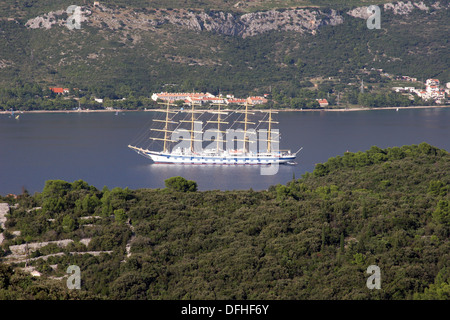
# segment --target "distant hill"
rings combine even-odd
[[[367,14],[364,1],[239,1],[233,3],[226,1],[100,1],[98,6],[91,1],[26,1],[20,4],[15,1],[3,1],[0,8],[0,86],[13,86],[18,81],[43,85],[93,89],[101,97],[128,91],[141,95],[156,91],[209,91],[213,93],[258,94],[270,92],[274,86],[301,87],[301,83],[310,79],[331,77],[341,84],[358,81],[364,74],[364,69],[377,68],[389,73],[412,76],[422,79],[433,77],[447,82],[449,78],[448,45],[446,36],[448,32],[449,5],[441,1],[400,2],[392,4],[379,1],[381,9],[381,30],[367,29],[366,22]],[[68,30],[68,5],[80,5],[82,12],[81,29]]]

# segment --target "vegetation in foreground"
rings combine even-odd
[[[16,198],[2,197],[13,206],[5,224],[0,267],[0,299],[385,299],[389,300],[418,299],[450,299],[450,175],[450,154],[422,142],[418,145],[381,149],[376,146],[365,152],[347,153],[317,165],[314,171],[284,185],[271,186],[267,191],[196,191],[196,183],[179,177],[166,181],[166,188],[133,190],[119,188],[99,190],[83,181],[68,182],[56,180],[48,181],[41,193],[30,195],[25,192]],[[66,248],[51,244],[29,252],[27,263],[41,273],[40,278],[18,271],[26,262],[11,262],[11,251],[15,245],[63,239],[74,239]],[[81,290],[69,290],[66,286],[68,265],[78,265],[81,271]],[[369,265],[377,265],[381,271],[381,289],[369,290],[366,285]]]

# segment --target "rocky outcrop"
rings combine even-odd
[[[408,1],[408,2],[399,1],[394,3],[387,3],[380,7],[383,11],[387,12],[391,12],[396,15],[408,15],[415,10],[428,11],[432,8],[436,10],[444,10],[450,8],[450,4],[446,5],[439,1],[437,1],[428,6],[423,1],[417,2]],[[372,14],[367,11],[368,6],[364,6],[355,8],[347,12],[348,15],[358,18],[366,19]]]
[[[394,14],[399,15],[407,15],[411,13],[416,8],[423,11],[428,11],[429,7],[425,5],[422,1],[417,3],[412,3],[411,1],[405,2],[400,1],[396,3],[391,3],[383,4],[385,5],[383,7],[385,11],[392,10]]]
[[[9,204],[7,203],[0,203],[0,228],[4,229],[5,227],[5,223],[7,219],[6,216],[9,212]]]
[[[49,29],[56,25],[57,26],[67,26],[67,18],[62,18],[68,13],[64,10],[58,10],[56,11],[52,11],[46,14],[30,19],[26,22],[25,26],[31,29],[43,28],[44,29]],[[79,22],[82,23],[88,21],[87,17],[91,12],[82,7]]]
[[[337,25],[343,23],[343,17],[334,10],[331,10],[328,14],[319,10],[299,9],[281,11],[273,10],[263,12],[251,13],[243,15],[240,19],[244,26],[242,34],[242,37],[257,35],[269,31],[277,30],[284,31],[293,31],[302,33],[306,32],[311,33],[324,25]]]
[[[351,10],[346,13],[351,16],[356,18],[367,19],[372,14],[368,11],[368,7],[366,6],[362,7],[358,7]]]
[[[61,21],[58,22],[59,18],[64,12],[63,10],[60,10],[56,11],[52,11],[48,13],[41,16],[36,17],[27,21],[25,25],[25,26],[29,28],[34,29],[40,28],[49,29],[56,24],[58,25],[62,25]]]
[[[299,33],[314,33],[323,25],[338,25],[344,22],[344,17],[335,10],[322,10],[314,8],[301,8],[273,10],[249,13],[241,15],[218,11],[212,11],[208,12],[196,10],[174,9],[148,9],[134,10],[127,8],[115,9],[102,5],[88,5],[81,7],[81,17],[79,21],[81,25],[87,24],[100,29],[119,30],[126,32],[137,30],[154,31],[164,25],[174,25],[186,29],[197,31],[205,31],[232,36],[237,36],[245,38],[276,30],[281,31],[291,31]],[[397,15],[408,15],[414,10],[429,11],[431,6],[434,10],[446,9],[450,6],[437,1],[430,5],[426,5],[423,1],[417,2],[400,2],[388,3],[382,6],[384,11],[391,11]],[[41,28],[48,29],[54,26],[63,26],[67,24],[67,13],[63,10],[59,10],[28,20],[26,25],[29,29]],[[365,19],[371,15],[365,6],[355,8],[345,13],[350,16]]]
[[[74,241],[70,239],[65,240],[51,241],[35,243],[30,243],[18,245],[12,245],[9,247],[13,255],[23,255],[30,251],[32,252],[51,244],[57,245],[59,247],[66,247],[69,243],[73,243]]]
[[[336,25],[343,22],[343,18],[334,9],[329,13],[325,13],[318,10],[298,9],[291,9],[282,11],[274,10],[259,12],[245,14],[241,16],[235,16],[230,13],[218,12],[208,14],[204,12],[197,14],[190,13],[184,17],[177,17],[171,16],[167,17],[167,22],[183,26],[189,29],[200,31],[204,30],[221,34],[233,36],[247,37],[261,34],[266,32],[275,30],[284,31],[293,31],[302,33],[307,32],[311,32],[323,25],[331,24]],[[160,19],[156,19],[154,23],[160,24],[164,23]]]
[[[82,15],[81,24],[86,23],[99,28],[131,30],[153,30],[165,24],[169,24],[196,31],[207,31],[225,35],[245,37],[258,35],[272,30],[291,31],[302,33],[312,33],[323,25],[335,25],[343,23],[343,17],[334,10],[323,11],[316,9],[304,9],[272,10],[238,15],[222,12],[211,12],[184,10],[155,10],[133,11],[129,9],[116,10],[103,6],[87,6],[82,8]],[[40,28],[49,29],[55,26],[64,26],[67,22],[65,11],[59,10],[28,20],[26,26],[32,29]]]

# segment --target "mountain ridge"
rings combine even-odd
[[[144,9],[136,11],[132,7],[119,12],[102,4],[81,6],[80,24],[86,23],[91,26],[99,28],[104,27],[115,31],[122,27],[129,30],[133,29],[151,31],[167,23],[196,31],[203,31],[216,32],[224,35],[245,37],[258,35],[270,31],[293,31],[301,33],[307,32],[314,34],[319,27],[326,25],[335,25],[342,24],[346,16],[367,19],[370,15],[366,6],[353,8],[340,15],[336,9],[323,10],[315,8],[274,9],[243,14],[239,15],[221,11],[212,11],[208,12],[188,9]],[[447,10],[450,6],[442,5],[437,1],[428,6],[423,1],[417,2],[408,1],[407,4],[401,1],[396,3],[387,3],[383,5],[383,11],[391,11],[396,15],[409,15],[414,9],[428,12],[432,9],[437,10]],[[57,10],[28,20],[24,25],[28,28],[35,29],[39,28],[50,29],[53,25],[64,26],[68,23],[64,17],[68,14],[63,10]]]

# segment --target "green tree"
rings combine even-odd
[[[322,164],[323,163],[320,163],[316,164],[314,171],[313,169],[313,174],[316,176],[323,176],[327,175],[329,171],[326,165]]]
[[[65,196],[71,189],[72,191],[72,184],[68,182],[61,180],[47,180],[45,184],[42,193],[42,197],[45,198],[56,198]]]
[[[414,293],[414,299],[419,300],[450,300],[450,268],[445,267],[440,270],[435,279],[434,283],[429,286],[429,287],[425,289],[423,293]]]
[[[118,223],[122,223],[126,222],[126,221],[128,217],[124,209],[116,209],[118,210],[114,210],[115,221]]]
[[[102,203],[98,197],[94,195],[86,195],[82,202],[82,207],[85,212],[90,213],[94,213],[97,207],[101,206]]]
[[[89,184],[86,182],[82,180],[77,180],[72,183],[72,189],[75,190],[80,190],[85,189],[85,190],[89,189]]]
[[[290,188],[284,185],[280,184],[277,184],[275,188],[277,196],[277,200],[281,201],[289,197],[290,195]]]
[[[450,208],[449,201],[447,200],[440,200],[438,203],[436,210],[433,213],[433,218],[439,223],[450,226]]]
[[[67,215],[65,216],[64,217],[62,223],[63,230],[66,232],[70,232],[74,231],[77,227],[77,223],[75,219],[68,215]]]
[[[185,179],[185,178],[178,176],[176,177],[172,177],[165,180],[165,185],[168,189],[177,191],[186,192],[193,192],[197,191],[197,183],[194,181]]]
[[[438,180],[431,180],[429,184],[428,190],[427,192],[432,195],[436,196],[440,195],[444,196],[446,194],[447,190],[445,190],[443,181]]]

